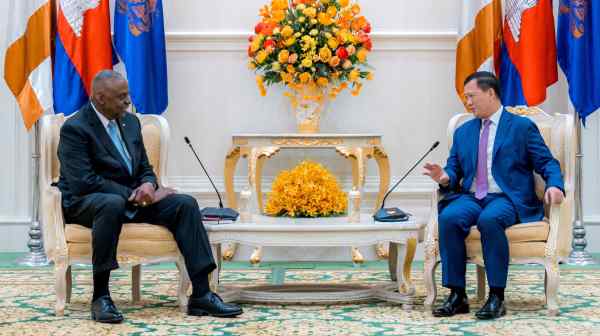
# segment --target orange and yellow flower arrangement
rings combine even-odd
[[[351,95],[358,95],[362,87],[361,79],[372,79],[372,73],[368,71],[367,56],[373,47],[369,34],[371,30],[370,24],[362,14],[358,3],[353,3],[349,0],[271,0],[270,4],[260,9],[261,21],[254,27],[255,34],[249,38],[250,43],[248,48],[249,66],[258,73],[256,79],[261,95],[266,95],[265,85],[282,83],[292,90],[285,93],[293,101],[296,94],[307,87],[318,93],[314,100],[322,100],[326,94],[330,98],[334,98],[351,84]]]
[[[309,161],[304,161],[290,171],[284,170],[278,175],[273,183],[272,190],[270,194],[266,205],[265,212],[270,215],[277,216],[302,217],[310,217],[340,215],[345,213],[347,206],[347,196],[341,189],[335,177],[324,167],[320,164]]]

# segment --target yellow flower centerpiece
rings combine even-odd
[[[270,4],[260,9],[261,21],[254,27],[255,35],[250,36],[248,50],[249,66],[257,72],[256,80],[262,97],[266,95],[265,85],[283,83],[289,90],[284,94],[289,98],[299,120],[300,132],[315,132],[318,127],[318,115],[323,108],[325,100],[334,98],[341,92],[350,86],[352,95],[358,95],[362,87],[362,79],[372,79],[372,73],[368,71],[367,56],[372,48],[370,24],[362,14],[359,4],[344,0],[271,0]]]
[[[301,217],[311,217],[341,215],[345,213],[347,206],[347,196],[341,189],[335,177],[324,167],[320,164],[309,161],[303,161],[293,169],[289,171],[284,170],[278,175],[273,183],[272,190],[269,195],[265,210],[268,215],[278,216]]]

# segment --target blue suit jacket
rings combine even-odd
[[[492,160],[492,174],[497,184],[515,206],[520,222],[527,222],[537,221],[543,218],[543,203],[536,197],[533,170],[541,175],[546,183],[546,188],[553,186],[565,191],[559,163],[552,155],[545,143],[535,123],[528,118],[519,116],[503,110],[496,132]],[[472,119],[455,130],[452,146],[445,170],[450,178],[450,184],[441,191],[450,191],[439,206],[444,206],[464,192],[468,192],[475,178],[478,153],[478,147],[481,124],[481,119]]]

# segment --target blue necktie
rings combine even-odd
[[[132,164],[131,159],[128,152],[127,152],[125,144],[122,138],[119,133],[118,126],[114,120],[110,120],[108,124],[108,132],[110,137],[114,144],[127,166],[128,170],[131,175],[132,171]]]

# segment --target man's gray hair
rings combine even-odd
[[[112,70],[102,70],[96,74],[92,82],[92,92],[94,92],[102,86],[106,81],[113,80],[125,80],[124,76],[120,73],[116,71]]]

